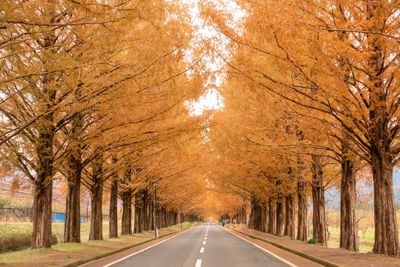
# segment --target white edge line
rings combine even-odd
[[[125,260],[129,258],[147,250],[151,248],[161,244],[180,235],[189,231],[195,228],[192,228],[188,230],[168,238],[161,241],[157,243],[143,249],[139,251],[133,253],[120,259],[119,259],[108,264],[103,266],[104,267],[108,267],[113,265],[117,263]]]
[[[292,267],[296,267],[298,266],[280,257],[264,248],[238,235],[237,234],[226,230],[226,231],[239,238],[253,245],[263,251],[269,254]]]
[[[195,266],[196,267],[201,267],[202,260],[201,259],[197,259]]]

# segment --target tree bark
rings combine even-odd
[[[33,221],[32,244],[32,248],[44,247],[51,248],[52,240],[51,222],[52,204],[52,180],[47,178],[50,177],[46,175],[47,172],[42,174],[43,178],[43,182],[47,180],[47,182],[35,187],[33,209]]]
[[[109,211],[110,215],[109,228],[109,237],[112,238],[117,238],[118,236],[118,175],[116,174],[111,182],[110,199],[110,204]]]
[[[277,230],[276,223],[276,219],[277,215],[276,208],[276,204],[270,200],[268,205],[269,205],[268,209],[269,213],[268,218],[268,233],[272,234],[276,234],[276,228]]]
[[[354,167],[353,161],[349,155],[348,146],[347,140],[342,140],[342,161],[341,165],[342,169],[341,177],[340,208],[340,248],[348,249],[356,251],[360,250],[359,249],[358,242],[358,238],[356,216],[355,210],[356,208],[356,171]]]
[[[144,228],[144,205],[145,191],[143,190],[141,190],[135,194],[135,216],[134,231],[135,233],[139,233],[143,232]]]
[[[284,222],[283,205],[282,201],[280,200],[279,200],[276,205],[276,215],[277,213],[276,220],[277,220],[276,225],[276,234],[281,235],[283,234]]]
[[[45,115],[40,124],[37,151],[39,163],[36,171],[37,177],[34,186],[33,220],[32,244],[32,248],[43,247],[51,247],[52,239],[51,223],[52,207],[52,194],[53,172],[53,148],[54,134],[51,122],[53,119],[53,114]]]
[[[123,199],[122,197],[123,205],[122,217],[121,226],[121,234],[126,234],[124,235],[131,234],[132,234],[132,228],[131,224],[132,218],[132,195],[129,193],[131,192],[127,192],[123,193]]]
[[[295,223],[294,225],[295,215],[293,194],[289,194],[285,199],[287,200],[285,201],[286,207],[285,222],[285,226],[284,235],[287,236],[288,236],[294,239],[295,237]]]
[[[327,245],[326,234],[326,229],[325,206],[325,197],[324,193],[325,193],[323,181],[323,173],[322,156],[312,155],[312,188],[313,210],[313,237],[317,242],[322,244],[326,246]]]
[[[102,210],[103,188],[103,157],[100,153],[93,162],[93,184],[91,188],[91,218],[90,227],[89,240],[103,240],[102,226],[103,220]]]
[[[306,182],[304,181],[298,181],[297,186],[298,208],[297,232],[297,240],[306,241],[307,241],[308,237],[307,224],[307,214],[308,208],[307,201],[306,186]]]
[[[265,232],[268,232],[269,218],[269,208],[268,201],[265,205],[264,209],[265,217],[264,226]],[[245,217],[245,211],[243,212],[244,214]],[[244,221],[245,223],[245,219],[244,217]]]
[[[141,205],[139,197],[139,193],[136,193],[135,196],[135,214],[134,229],[134,233],[140,233],[143,231],[141,225],[140,218],[142,217],[141,210],[142,210],[140,205]]]
[[[267,218],[268,217],[266,211],[267,213],[267,210],[265,206],[260,206],[261,216],[261,220],[260,231],[265,232],[266,232]]]
[[[252,217],[253,224],[253,228],[256,230],[261,230],[262,228],[262,214],[261,207],[258,203],[254,202],[253,204],[252,211],[253,219]]]
[[[68,188],[66,202],[66,214],[64,228],[64,242],[75,242],[80,243],[80,192],[81,184],[82,166],[81,162],[80,151],[74,151],[69,157],[68,184]]]
[[[144,229],[145,231],[149,231],[151,227],[150,228],[150,224],[153,222],[150,222],[150,215],[148,199],[146,199],[144,203]]]
[[[372,162],[372,168],[374,184],[374,207],[375,229],[375,239],[373,251],[375,253],[385,254],[393,256],[397,256],[399,243],[398,236],[398,229],[393,190],[393,183],[392,178],[393,166],[390,159],[387,157],[373,153]]]

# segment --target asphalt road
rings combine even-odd
[[[263,266],[276,267],[291,266],[271,255],[267,252],[213,224],[204,224],[166,241],[141,252],[132,255],[110,264],[106,266],[121,267],[130,267],[134,266],[147,267],[244,267],[256,267]]]

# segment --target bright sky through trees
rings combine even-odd
[[[244,18],[244,13],[234,1],[225,0],[221,1],[209,0],[211,1],[191,0],[183,0],[182,2],[191,5],[190,13],[192,14],[192,22],[196,30],[195,38],[192,41],[198,45],[202,45],[205,42],[219,42],[219,50],[222,54],[225,50],[226,46],[229,41],[214,28],[206,24],[200,13],[200,8],[199,4],[202,2],[211,2],[219,6],[219,8],[227,10],[232,13],[232,22],[236,24],[231,26],[239,28],[239,21]],[[215,54],[205,54],[202,59],[205,63],[207,70],[211,74],[206,86],[208,88],[204,94],[197,101],[188,103],[193,115],[201,115],[205,109],[206,110],[218,109],[223,106],[223,100],[221,96],[218,92],[218,88],[223,81],[225,75],[221,72],[221,68],[226,64]]]

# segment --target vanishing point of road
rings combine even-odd
[[[276,267],[281,267],[294,266],[293,264],[265,250],[250,243],[214,224],[207,223],[180,234],[165,241],[105,265],[107,267],[130,267],[134,266],[143,267],[244,267],[259,267],[263,266]]]

